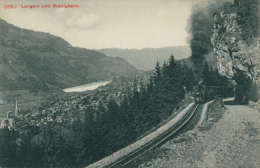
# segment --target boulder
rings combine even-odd
[[[255,107],[260,113],[260,99],[256,102]]]
[[[248,101],[248,103],[249,107],[254,108],[256,108],[256,103],[252,101]]]

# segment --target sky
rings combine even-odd
[[[192,4],[199,2],[201,0],[72,0],[74,1],[62,0],[0,0],[0,18],[16,26],[36,31],[45,32],[62,38],[69,42],[72,46],[80,47],[90,49],[115,48],[129,49],[156,48],[160,48],[170,46],[178,46],[187,45],[188,34],[186,30],[187,24],[191,11]],[[53,4],[62,4],[79,5],[79,8],[53,8]],[[40,5],[41,8],[21,8],[27,5]],[[5,5],[16,5],[17,9],[5,9]],[[50,8],[42,8],[42,5],[50,5]]]

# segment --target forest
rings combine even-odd
[[[148,84],[144,85],[141,79],[139,82],[135,77],[132,88],[128,92],[119,104],[111,97],[106,108],[101,103],[97,109],[89,108],[85,110],[85,118],[83,123],[79,116],[70,124],[65,125],[61,124],[48,124],[43,127],[30,126],[27,132],[19,134],[18,132],[6,128],[0,130],[0,164],[4,167],[70,167],[85,166],[97,161],[134,142],[143,134],[171,115],[179,102],[183,100],[186,94],[191,91],[196,82],[194,76],[193,71],[176,61],[173,55],[161,67],[157,61],[154,74],[150,74],[150,80]],[[208,79],[208,84],[217,84],[224,86],[227,80],[222,77],[205,63],[202,74],[203,78]]]

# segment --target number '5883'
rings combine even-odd
[[[7,9],[17,9],[17,5],[4,5],[4,8]]]

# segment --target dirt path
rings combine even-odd
[[[201,167],[205,168],[216,167],[228,167],[235,168],[233,167],[249,168],[251,167],[256,168],[260,168],[260,114],[258,111],[247,106],[235,105],[225,105],[226,109],[221,119],[213,125],[210,129],[202,131],[202,129],[197,128],[197,129],[189,131],[183,135],[170,141],[158,149],[160,152],[157,151],[158,155],[152,159],[138,166],[140,167],[163,167],[167,168],[176,167]],[[206,122],[213,122],[210,117]],[[206,123],[207,126],[210,123]]]

